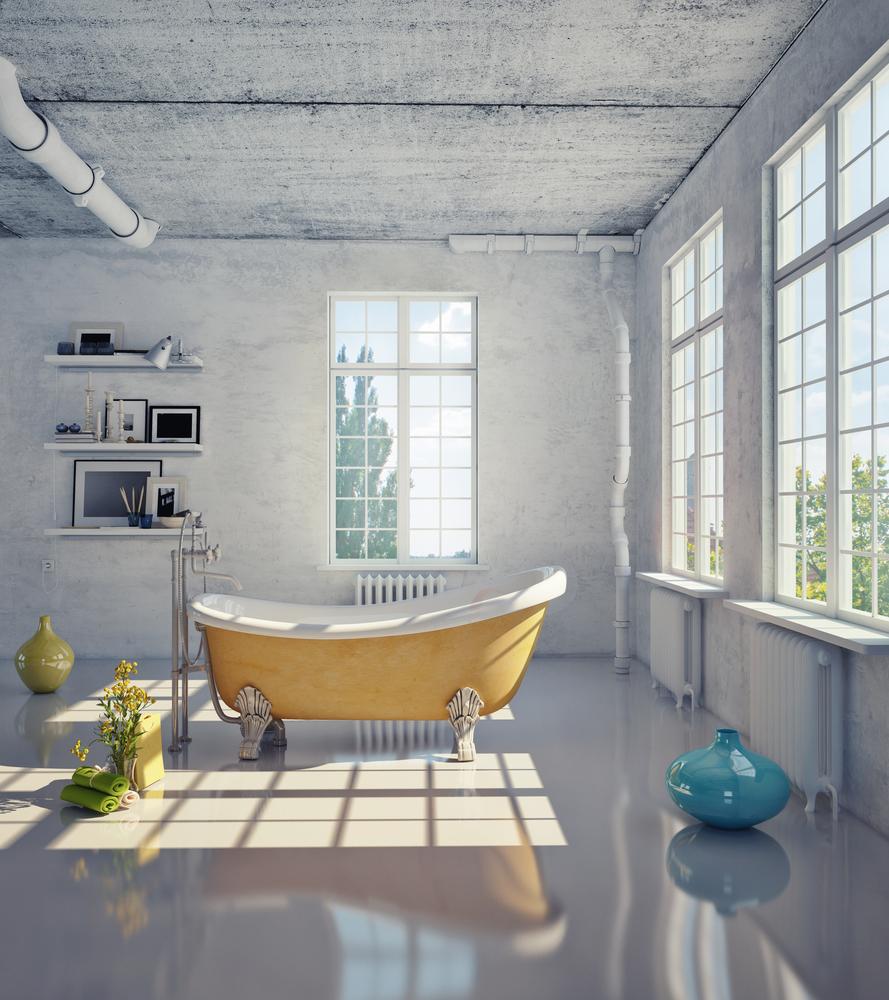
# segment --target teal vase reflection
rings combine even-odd
[[[677,806],[691,816],[709,825],[726,829],[744,829],[766,821],[779,813],[787,803],[790,793],[790,784],[784,771],[773,761],[744,747],[736,729],[721,728],[716,730],[716,738],[710,746],[682,754],[668,766],[665,779],[667,791]]]
[[[781,845],[766,833],[755,829],[728,831],[700,824],[684,828],[673,837],[667,852],[666,865],[669,876],[675,885],[690,896],[713,903],[718,913],[728,916],[745,907],[754,907],[770,901],[781,895],[790,881],[790,860]]]

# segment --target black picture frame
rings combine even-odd
[[[163,464],[162,459],[76,459],[73,463],[72,506],[72,527],[123,527],[128,525],[126,510],[118,492],[120,486],[136,487],[137,481],[146,488],[143,505],[147,502],[147,482],[150,477],[163,475]],[[118,473],[118,484],[105,476],[105,481],[98,490],[97,507],[106,506],[108,511],[88,510],[86,477],[89,472],[104,473]]]
[[[154,443],[189,444],[200,444],[200,427],[201,407],[197,405],[150,405],[149,409],[148,422],[148,441]],[[188,415],[191,419],[189,434],[183,420]]]

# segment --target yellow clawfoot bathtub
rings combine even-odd
[[[535,647],[548,603],[565,593],[566,577],[561,567],[547,567],[502,578],[481,588],[469,586],[428,597],[386,605],[359,607],[294,605],[224,594],[203,593],[190,602],[191,617],[206,636],[210,686],[215,700],[237,709],[242,733],[241,759],[256,759],[265,729],[272,725],[277,745],[284,745],[283,719],[449,720],[454,729],[457,760],[474,760],[474,729],[479,716],[497,711],[515,696]]]

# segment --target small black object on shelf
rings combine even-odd
[[[96,355],[98,352],[96,343],[84,343],[82,342],[80,346],[79,353],[82,355]]]
[[[57,355],[74,355],[75,351],[75,346],[73,342],[67,341],[63,341],[57,343]]]
[[[98,343],[95,352],[98,355],[114,355],[115,351],[113,343]]]

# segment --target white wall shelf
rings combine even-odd
[[[166,443],[158,442],[146,443],[142,442],[130,443],[103,442],[85,443],[49,442],[43,444],[45,450],[65,453],[114,454],[130,453],[139,454],[182,454],[189,455],[202,453],[204,447],[199,444]]]
[[[126,526],[128,527],[110,527],[80,528],[68,527],[44,529],[44,535],[54,537],[89,538],[124,538],[139,537],[150,541],[165,540],[169,541],[178,537],[180,533],[180,528],[155,528],[145,529]]]
[[[90,355],[68,355],[46,354],[43,361],[54,367],[66,370],[94,370],[105,369],[148,371],[161,372],[140,354]],[[164,371],[169,372],[175,371],[198,372],[203,370],[204,365],[202,360],[189,363],[177,363],[172,360]]]

